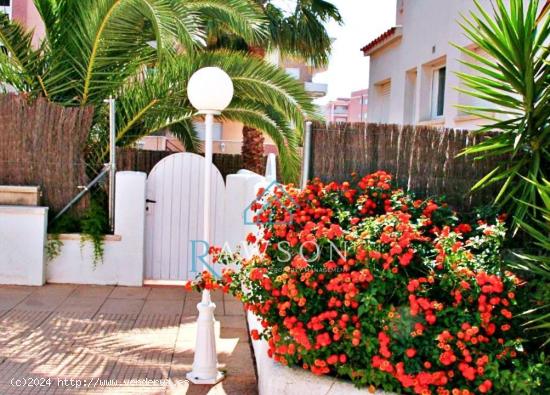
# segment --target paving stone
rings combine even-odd
[[[9,287],[0,287],[0,316],[6,313],[26,298],[32,293],[33,289],[32,287],[7,286]]]
[[[71,297],[100,298],[107,298],[112,292],[115,288],[114,286],[98,286],[93,285],[89,286],[78,286],[71,295]]]
[[[248,343],[249,341],[249,334],[247,330],[243,328],[229,328],[224,325],[222,325],[220,329],[221,329],[220,336],[222,338],[234,338],[239,339],[239,342],[244,342]],[[226,317],[221,318],[225,321]]]
[[[71,294],[77,289],[78,285],[62,284],[47,284],[41,287],[34,287],[32,294],[38,296],[44,296],[48,297],[55,296],[67,297]]]
[[[227,370],[227,378],[216,386],[197,386],[186,382],[186,373],[192,370],[196,331],[196,305],[200,300],[200,293],[193,296],[177,288],[98,287],[91,286],[50,285],[40,288],[0,286],[0,343],[0,395],[37,394],[226,394],[256,394],[257,387],[244,316],[240,315],[225,315],[227,309],[231,313],[243,308],[240,303],[219,293],[212,293],[218,307],[216,311],[216,329],[219,369]],[[51,378],[55,383],[50,387],[12,387],[9,381],[15,377]],[[63,385],[64,380],[96,381],[96,387],[80,388]],[[146,380],[164,380],[154,385],[142,385]]]
[[[122,315],[133,316],[137,317],[145,303],[145,299],[116,299],[110,298],[105,301],[101,307],[98,314],[113,314]]]
[[[246,317],[236,316],[224,316],[219,319],[222,319],[224,328],[236,328],[245,329],[247,328]]]
[[[46,311],[51,312],[55,311],[57,307],[61,305],[68,296],[60,293],[49,295],[42,295],[34,293],[26,298],[20,303],[15,306],[13,310],[24,311],[37,312]]]
[[[181,315],[173,313],[171,314],[158,313],[156,314],[147,314],[143,310],[137,319],[134,325],[134,329],[138,329],[147,330],[154,332],[158,329],[162,329],[164,333],[168,330],[171,330],[175,332],[179,332],[179,326],[181,319]]]
[[[132,299],[130,300],[146,299],[151,291],[151,287],[116,287],[109,296],[110,299]]]
[[[182,316],[187,317],[194,317],[195,321],[198,315],[197,304],[200,301],[191,301],[187,299],[186,299],[182,313]],[[216,315],[220,312],[218,307],[214,312],[214,315]],[[223,308],[222,310],[222,316],[223,314]]]
[[[16,352],[15,347],[19,347],[21,340],[25,338],[32,329],[37,327],[52,313],[41,311],[23,311],[11,310],[0,318],[0,357],[10,355]]]
[[[225,301],[224,304],[224,311],[226,316],[235,316],[235,315],[244,317],[245,314],[243,305],[241,302],[237,301]]]
[[[164,301],[158,300],[146,300],[141,312],[142,315],[181,315],[184,305],[183,300],[168,300]]]
[[[157,300],[164,301],[171,300],[184,301],[188,292],[183,289],[183,287],[152,287],[150,292],[147,297],[148,300]]]
[[[88,297],[76,296],[72,295],[64,300],[62,304],[57,307],[56,311],[66,313],[80,313],[85,314],[91,318],[95,314],[97,313],[105,301],[106,297]]]

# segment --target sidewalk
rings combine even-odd
[[[27,287],[0,286],[0,394],[205,394],[217,394],[244,395],[257,393],[257,385],[242,305],[232,297],[216,293],[212,297],[217,306],[215,315],[222,325],[218,327],[217,350],[220,369],[227,372],[227,378],[216,386],[196,386],[185,381],[185,373],[191,370],[195,335],[196,304],[201,300],[199,293],[189,293],[180,288],[172,288],[47,285],[39,288]]]

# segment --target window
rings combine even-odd
[[[377,84],[376,88],[378,98],[379,98],[377,107],[378,119],[373,119],[378,122],[385,123],[389,122],[391,97],[391,81],[386,81],[381,83]]]
[[[11,0],[0,0],[0,12],[2,12],[6,14],[11,18]]]
[[[3,13],[7,14],[10,19],[11,17],[11,0],[0,0],[0,12]],[[8,53],[6,48],[0,44],[0,52],[7,55],[7,53]]]
[[[212,139],[215,140],[222,140],[223,129],[223,125],[221,123],[215,122],[213,126]],[[205,124],[202,122],[193,122],[193,125],[199,139],[203,141],[204,141],[205,137]]]
[[[432,83],[432,93],[431,100],[432,110],[431,112],[432,118],[435,118],[443,116],[444,108],[445,85],[446,81],[446,68],[444,65],[443,67],[437,68],[433,70]]]
[[[293,68],[289,67],[285,69],[286,73],[292,77],[298,80],[300,79],[300,69],[298,68]]]
[[[334,113],[337,114],[344,114],[348,112],[348,107],[343,105],[336,105],[334,108]]]

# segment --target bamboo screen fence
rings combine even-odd
[[[393,174],[400,186],[414,192],[420,197],[444,195],[452,206],[467,210],[477,206],[490,203],[495,195],[495,188],[483,189],[472,194],[469,189],[484,175],[495,167],[495,161],[474,161],[472,157],[456,156],[466,147],[477,143],[483,138],[468,131],[417,126],[402,126],[387,124],[336,124],[314,123],[312,130],[312,140],[310,177],[318,177],[324,181],[339,181],[350,180],[352,171],[363,175],[378,170],[384,170]]]
[[[174,152],[160,151],[141,150],[130,148],[117,148],[117,171],[140,171],[148,174],[159,161],[170,155],[174,154]],[[242,169],[243,163],[241,155],[231,154],[213,154],[213,163],[220,171],[224,179],[229,174],[233,174]]]
[[[63,208],[79,191],[78,187],[87,184],[88,180],[84,158],[85,145],[92,124],[93,108],[69,108],[50,103],[46,98],[38,98],[30,103],[24,95],[9,94],[0,96],[0,185],[25,185],[40,186],[42,191],[42,204],[49,206],[51,211],[56,212]],[[87,204],[85,198],[77,205],[76,210],[82,209]]]

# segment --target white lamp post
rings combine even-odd
[[[211,185],[212,151],[212,137],[214,116],[220,114],[231,102],[233,95],[233,85],[230,77],[222,69],[215,67],[205,67],[194,73],[188,82],[187,93],[191,104],[198,110],[198,114],[205,115],[205,127],[204,150],[205,155],[204,168],[204,211],[203,238],[206,243],[210,244],[210,217]],[[223,379],[223,374],[217,370],[217,359],[215,339],[214,316],[215,304],[211,302],[210,291],[203,290],[201,302],[197,306],[199,313],[197,324],[197,332],[195,353],[192,371],[187,374],[187,379],[196,384],[214,384]]]

